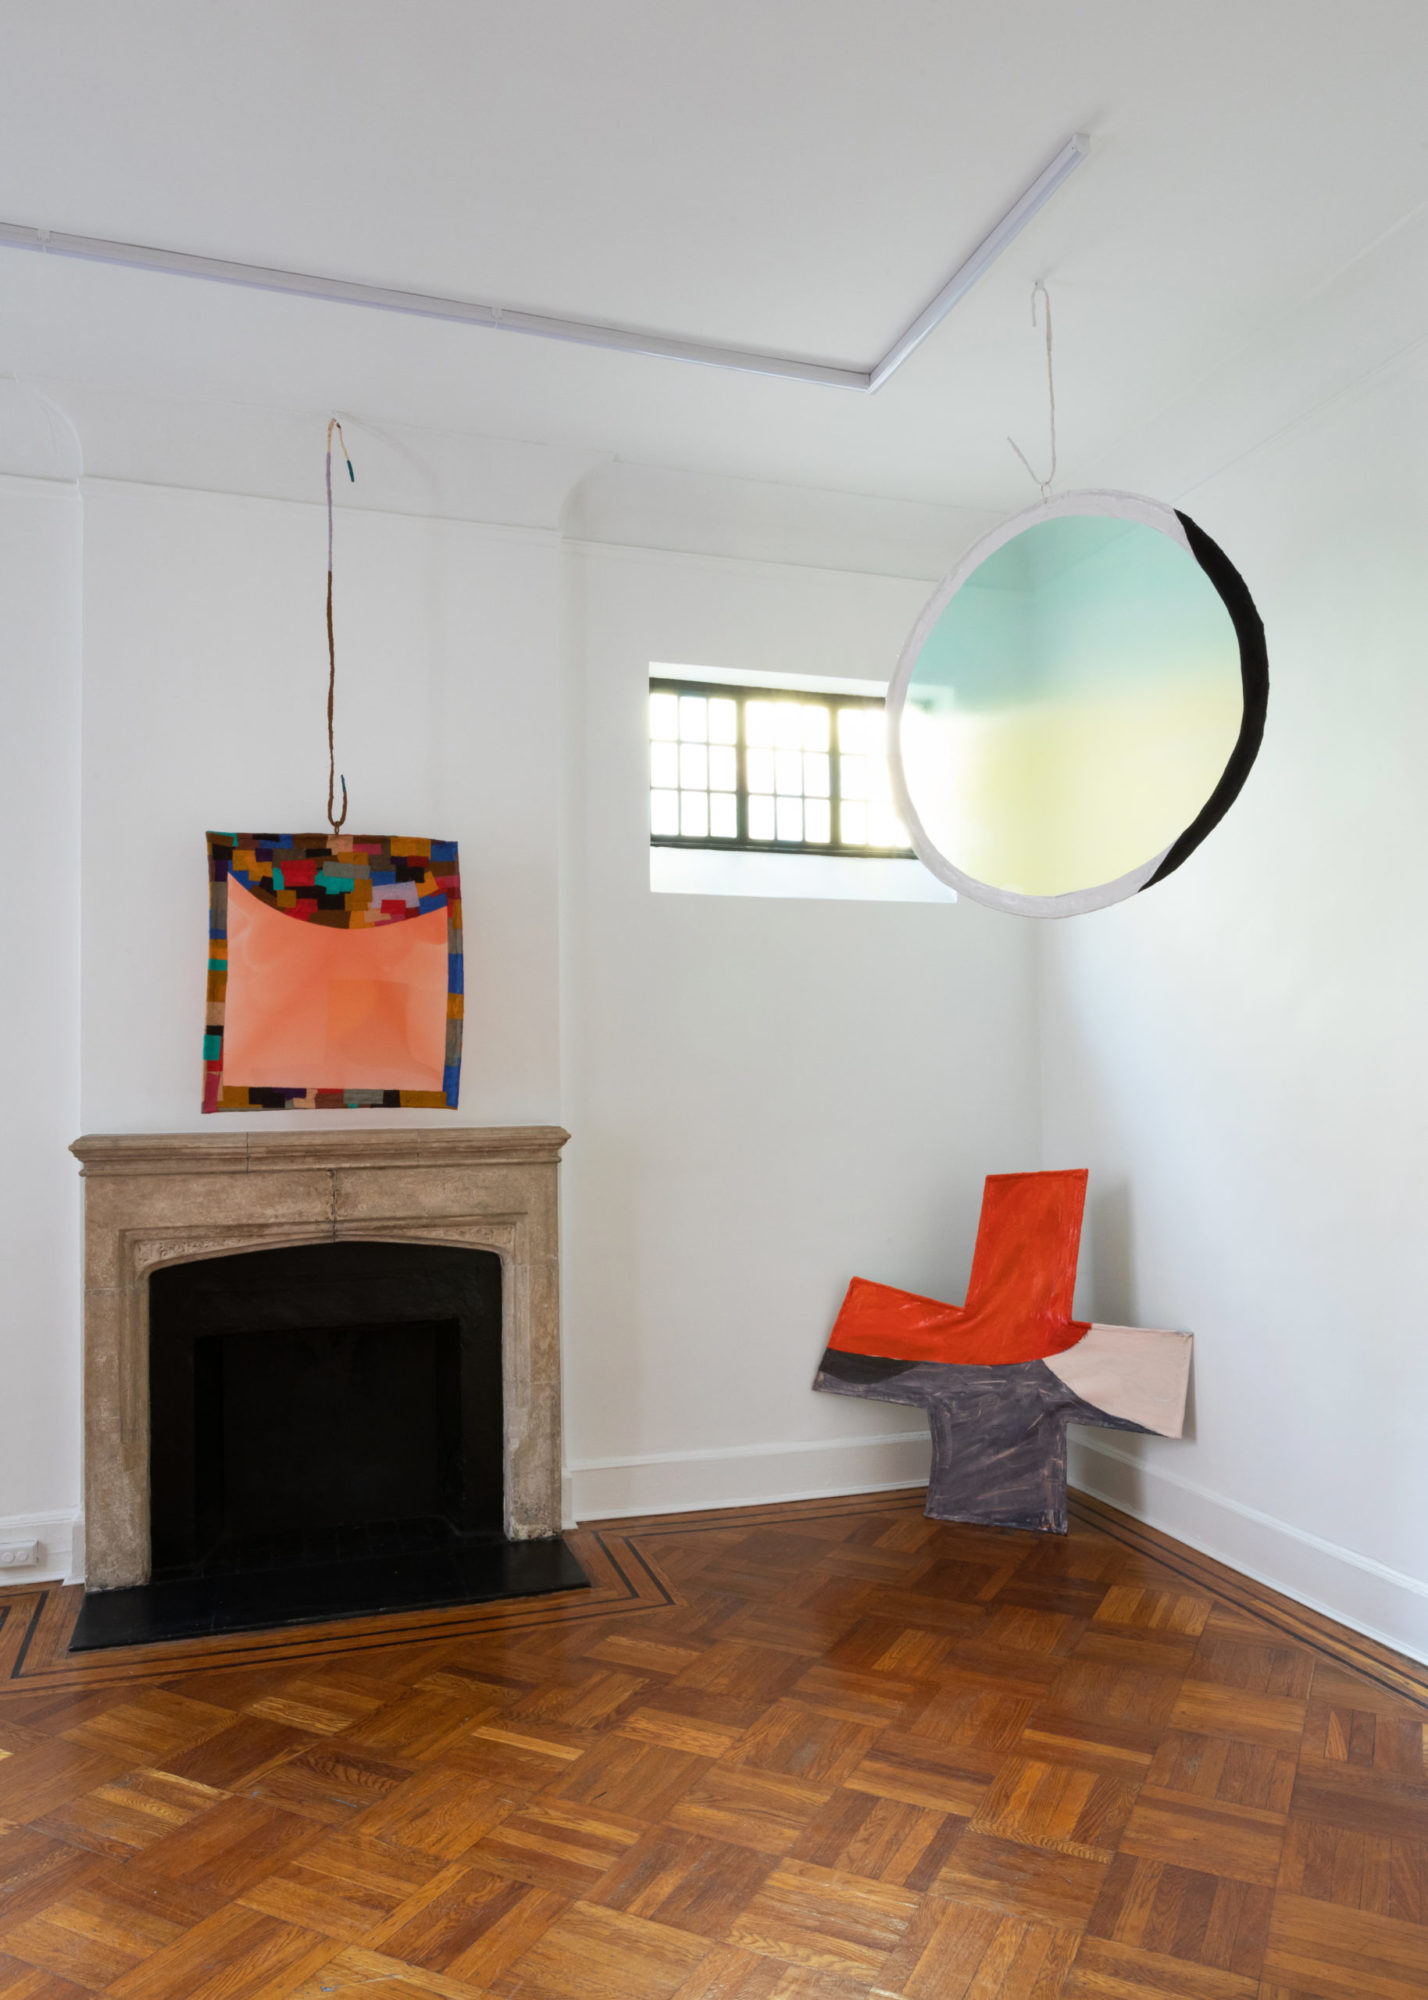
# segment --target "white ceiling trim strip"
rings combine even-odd
[[[629,328],[523,311],[513,308],[279,269],[0,221],[0,245],[81,260],[154,271],[584,345],[872,393],[879,389],[959,302],[1087,156],[1090,140],[1080,133],[1069,140],[882,357],[866,370],[699,341],[677,339]]]

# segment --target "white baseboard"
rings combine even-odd
[[[1070,1440],[1073,1484],[1285,1595],[1428,1665],[1428,1584],[1148,1463],[1117,1446],[1073,1433]],[[857,1438],[723,1448],[571,1462],[566,1474],[567,1524],[647,1513],[672,1513],[889,1490],[926,1482],[931,1442],[922,1430]]]
[[[1073,1484],[1234,1569],[1422,1663],[1428,1664],[1428,1583],[1205,1488],[1110,1443],[1072,1433],[1070,1469]]]
[[[930,1441],[926,1428],[861,1437],[695,1450],[624,1458],[572,1461],[567,1470],[568,1512],[578,1522],[650,1513],[672,1513],[870,1492],[924,1484],[930,1464]]]
[[[55,1581],[82,1582],[84,1562],[83,1520],[76,1512],[0,1516],[0,1544],[36,1541],[39,1545],[38,1562],[24,1566],[0,1568],[0,1585]]]

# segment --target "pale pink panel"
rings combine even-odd
[[[343,930],[297,920],[269,907],[230,877],[228,885],[228,971],[224,1020],[223,1077],[226,1086],[440,1090],[445,1054],[448,978],[446,909],[371,928]]]
[[[1076,1346],[1046,1358],[1045,1365],[1083,1400],[1110,1415],[1140,1424],[1153,1433],[1176,1438],[1182,1436],[1194,1337],[1185,1332],[1114,1326],[1096,1323]]]

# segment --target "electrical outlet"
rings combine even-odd
[[[40,1557],[40,1546],[37,1540],[19,1543],[0,1544],[0,1568],[16,1568],[38,1564]]]

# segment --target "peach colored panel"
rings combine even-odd
[[[293,918],[266,905],[230,876],[228,886],[228,970],[224,1020],[223,1079],[226,1086],[440,1090],[443,1079],[448,991],[447,914],[445,908],[403,921],[354,930],[335,929]]]
[[[1175,1331],[1092,1324],[1080,1344],[1047,1359],[1045,1365],[1084,1401],[1112,1416],[1139,1424],[1156,1434],[1179,1439],[1183,1430],[1193,1340],[1191,1334]]]

